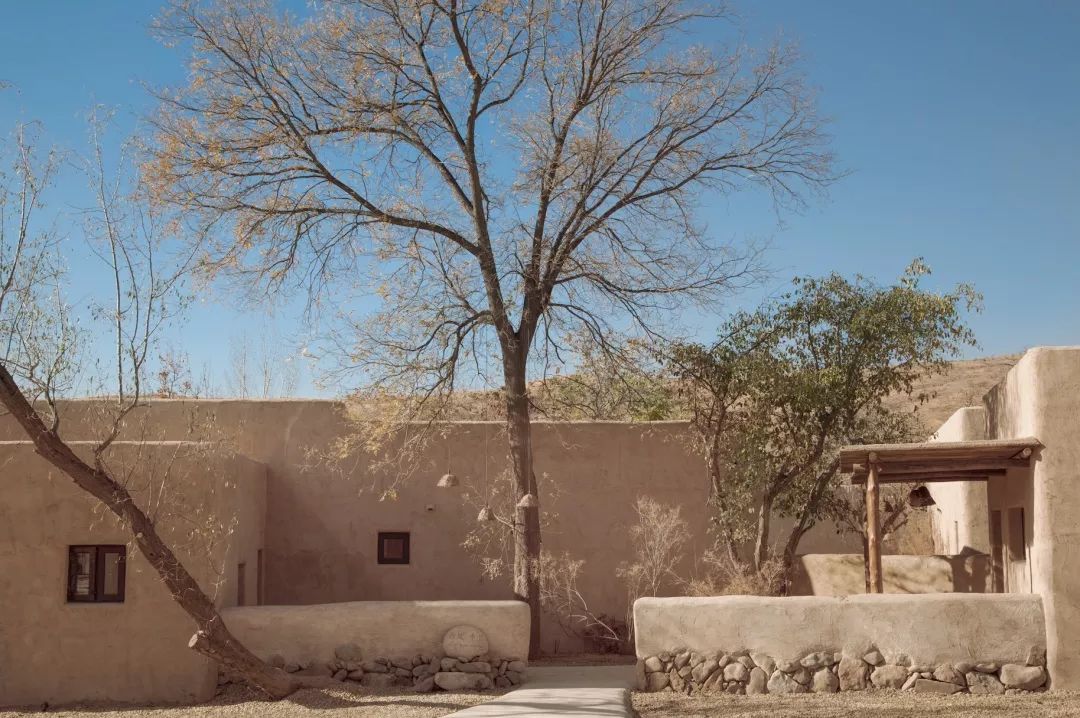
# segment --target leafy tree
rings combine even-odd
[[[964,347],[974,345],[973,334],[964,321],[965,311],[978,308],[979,296],[966,284],[942,293],[925,290],[921,283],[930,270],[917,259],[894,285],[882,287],[861,276],[850,280],[834,274],[823,278],[797,279],[791,292],[756,311],[737,313],[722,325],[719,339],[710,346],[693,343],[675,344],[665,355],[666,363],[690,411],[695,443],[706,459],[711,480],[710,504],[713,512],[717,551],[742,572],[763,572],[775,558],[788,570],[802,537],[814,524],[838,511],[836,448],[847,443],[906,441],[913,432],[912,417],[886,408],[885,398],[899,394],[909,397],[916,406],[928,397],[913,395],[916,380],[941,371]],[[774,537],[771,523],[778,514],[794,521],[788,536]]]
[[[398,403],[385,422],[389,427],[437,423],[460,385],[501,387],[515,503],[513,592],[532,609],[531,652],[539,651],[540,496],[533,467],[529,381],[552,366],[574,360],[567,336],[586,334],[597,347],[609,348],[629,325],[650,333],[687,300],[711,301],[749,277],[752,251],[711,241],[694,215],[704,192],[728,193],[757,184],[785,205],[830,180],[830,158],[810,94],[795,71],[796,55],[782,46],[762,52],[685,44],[682,33],[723,14],[721,7],[684,0],[361,0],[317,3],[301,21],[260,0],[176,1],[157,27],[164,38],[191,50],[190,82],[176,91],[162,91],[150,174],[158,198],[183,212],[205,269],[259,290],[304,289],[316,308],[329,304],[337,314],[326,356],[341,360],[336,379],[357,378],[378,406]],[[363,309],[374,296],[382,302],[376,312]]]

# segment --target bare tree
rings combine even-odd
[[[229,353],[229,370],[227,378],[227,390],[230,396],[241,398],[246,398],[250,395],[249,380],[249,356],[250,346],[246,336],[234,336],[230,338]]]
[[[297,356],[283,348],[287,343],[282,342],[276,331],[262,331],[256,341],[245,331],[231,337],[229,349],[229,372],[227,378],[227,390],[231,396],[243,398],[257,396],[265,399],[277,396],[289,396],[295,393],[299,378],[299,366]]]
[[[764,52],[683,45],[682,34],[698,24],[724,18],[723,8],[677,0],[358,0],[318,4],[303,21],[277,12],[268,0],[223,0],[210,4],[176,0],[157,26],[164,40],[191,48],[190,83],[179,90],[161,91],[151,178],[158,198],[182,210],[209,272],[231,277],[258,291],[305,288],[314,307],[330,303],[341,312],[331,348],[344,369],[332,379],[356,372],[375,397],[401,399],[400,421],[436,421],[457,385],[501,384],[516,500],[514,594],[532,606],[532,653],[539,651],[539,498],[533,465],[528,378],[573,358],[563,338],[581,330],[602,348],[611,348],[618,328],[655,332],[665,316],[692,300],[709,302],[751,276],[750,251],[712,240],[694,213],[699,201],[756,183],[785,205],[830,180],[830,157],[808,93],[794,69],[795,53],[778,46]],[[358,296],[381,296],[381,310],[349,312]]]
[[[36,234],[34,216],[56,167],[55,156],[36,160],[33,143],[21,129],[17,131],[12,171],[0,178],[0,253],[4,281],[0,289],[0,327],[6,348],[0,360],[0,402],[24,430],[38,454],[95,498],[120,521],[179,606],[189,614],[198,628],[189,645],[275,698],[293,691],[293,681],[287,674],[263,663],[234,639],[217,612],[214,603],[161,536],[153,512],[138,504],[128,484],[108,459],[128,416],[139,406],[157,332],[174,310],[181,275],[159,266],[157,221],[141,201],[130,199],[120,181],[112,181],[105,169],[98,132],[102,126],[94,119],[94,154],[84,162],[98,206],[87,218],[87,232],[108,269],[113,292],[109,305],[94,312],[112,332],[114,350],[106,361],[115,384],[115,394],[100,403],[104,428],[85,459],[60,434],[61,418],[55,399],[76,379],[81,337],[59,291],[64,273],[53,253],[54,234]]]

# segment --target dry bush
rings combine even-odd
[[[758,570],[750,569],[732,560],[716,550],[707,550],[701,560],[705,568],[703,575],[692,577],[684,582],[687,593],[692,596],[744,595],[775,596],[781,594],[785,576],[784,563],[782,558],[778,557],[766,561]]]
[[[614,618],[605,613],[593,611],[577,584],[585,564],[584,560],[574,558],[567,553],[556,555],[546,551],[541,553],[540,575],[540,595],[542,608],[556,619],[565,633],[582,639],[590,651],[605,653],[625,653],[629,650],[631,635],[628,622]]]
[[[635,504],[636,522],[628,528],[634,559],[618,566],[614,574],[627,585],[627,601],[624,618],[593,610],[577,583],[585,567],[585,561],[573,557],[567,553],[557,556],[548,552],[542,554],[540,569],[541,602],[545,611],[554,616],[567,634],[581,638],[592,651],[628,653],[633,641],[632,606],[638,597],[662,595],[666,589],[676,587],[683,583],[674,570],[683,558],[683,550],[690,537],[686,521],[681,516],[681,507],[668,506],[648,497],[639,497]]]
[[[627,583],[629,607],[640,596],[660,596],[666,583],[680,583],[679,578],[674,570],[683,557],[683,550],[690,537],[686,522],[681,516],[681,508],[677,506],[667,506],[649,497],[639,497],[635,505],[637,523],[628,529],[634,551],[634,561],[620,565],[615,574]]]

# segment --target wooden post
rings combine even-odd
[[[866,507],[869,569],[871,593],[883,593],[883,583],[881,561],[879,491],[877,455],[872,452],[869,456],[869,465],[866,486]]]

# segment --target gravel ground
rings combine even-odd
[[[889,691],[867,691],[824,695],[765,696],[739,696],[713,695],[700,697],[679,695],[670,692],[652,693],[632,693],[633,706],[641,718],[654,718],[673,716],[684,718],[980,718],[987,716],[1002,718],[1060,718],[1080,716],[1080,692],[1055,692],[1013,696],[930,696]]]
[[[438,718],[502,695],[506,691],[489,691],[482,693],[457,693],[439,692],[418,694],[406,689],[374,690],[337,685],[333,687],[301,689],[285,700],[274,702],[261,701],[251,690],[233,686],[210,703],[179,706],[84,705],[48,709],[48,715],[88,718],[224,718],[345,718]],[[0,708],[0,718],[29,715],[21,711],[5,711]],[[39,709],[32,713],[40,714]]]

